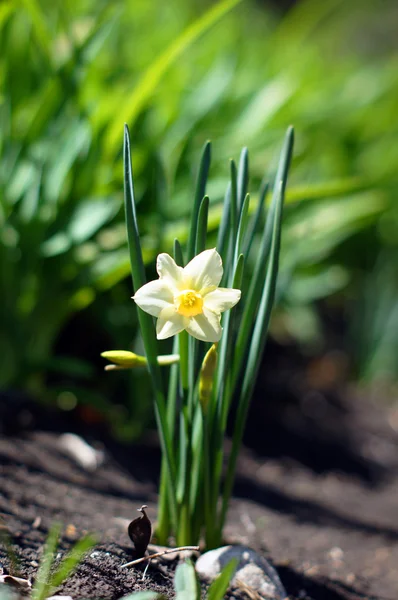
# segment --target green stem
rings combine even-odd
[[[162,456],[159,498],[158,523],[156,531],[157,539],[159,545],[167,545],[171,531],[171,524],[169,502],[169,496],[170,492],[168,482],[168,475],[167,462],[166,458]],[[167,401],[167,417],[168,427],[171,437],[174,438],[175,430],[177,402],[179,373],[179,364],[174,364],[171,368]],[[179,353],[179,340],[175,336],[173,346],[173,353]]]

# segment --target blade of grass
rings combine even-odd
[[[53,46],[52,42],[54,37],[48,26],[44,12],[36,0],[22,0],[22,4],[23,4],[32,21],[34,32],[48,64],[49,71],[53,70]]]
[[[238,226],[238,220],[237,191],[237,172],[236,165],[233,159],[230,160],[230,192],[229,215],[229,224],[228,231],[229,235],[228,246],[228,250],[226,254],[226,259],[224,262],[224,268],[223,281],[227,282],[227,286],[232,276],[234,263],[235,243]]]
[[[258,203],[254,214],[251,219],[246,233],[245,240],[243,245],[242,252],[245,256],[249,256],[255,234],[258,231],[264,209],[265,202],[266,196],[268,192],[269,185],[268,181],[263,180],[260,189]]]
[[[237,178],[237,170],[236,165],[234,160],[230,160],[230,172],[231,192],[230,215],[230,235],[234,245],[235,240],[237,232],[238,224],[238,201]]]
[[[138,318],[154,391],[155,403],[155,413],[163,454],[166,458],[169,477],[168,485],[170,493],[170,511],[172,518],[173,526],[177,525],[178,514],[175,483],[176,479],[176,468],[171,439],[167,425],[167,415],[165,399],[163,394],[160,370],[157,360],[157,342],[153,320],[151,316],[138,308]],[[145,272],[139,235],[136,211],[131,163],[130,145],[128,129],[125,125],[124,146],[124,175],[125,197],[126,220],[131,269],[134,291],[145,284]]]
[[[220,520],[221,532],[225,522],[229,501],[232,491],[238,454],[243,435],[250,401],[256,380],[263,353],[275,292],[279,261],[283,204],[288,170],[292,154],[293,140],[293,128],[289,128],[287,135],[288,144],[285,144],[280,163],[284,165],[284,169],[278,169],[278,173],[284,177],[278,177],[276,184],[277,202],[276,200],[273,224],[273,231],[269,261],[266,278],[262,294],[249,351],[246,369],[239,397],[238,408],[232,440],[232,448],[228,463],[226,478],[225,482]]]
[[[210,167],[211,157],[211,144],[208,140],[203,148],[198,175],[196,186],[194,201],[192,209],[190,229],[188,241],[187,254],[187,261],[190,261],[194,257],[195,253],[197,234],[198,220],[201,204],[206,192],[206,186]]]
[[[207,513],[208,522],[206,528],[206,547],[216,547],[221,541],[219,537],[219,529],[210,523],[216,521],[216,509],[218,501],[223,458],[223,440],[225,432],[230,400],[228,393],[227,379],[228,369],[231,363],[233,344],[233,334],[236,317],[236,311],[232,310],[227,312],[224,317],[224,328],[220,347],[215,391],[209,404],[206,422],[206,433],[210,450],[207,458],[212,461],[207,468],[208,473],[213,475],[211,480],[208,474],[208,480],[204,483],[211,488],[205,492],[211,503]],[[244,262],[244,256],[240,255],[237,262],[232,287],[240,289],[243,276]]]
[[[235,248],[234,265],[235,269],[239,256],[242,252],[243,244],[245,237],[248,225],[249,219],[249,213],[250,197],[248,193],[243,202],[240,215],[239,222],[237,237]]]
[[[207,595],[207,600],[223,600],[229,586],[231,580],[234,574],[239,561],[236,557],[227,563],[227,564],[222,570],[220,574],[212,583],[209,588]]]
[[[274,186],[272,202],[268,214],[260,248],[254,270],[252,279],[244,306],[244,310],[241,321],[235,347],[235,355],[232,373],[232,390],[234,390],[241,366],[246,354],[246,349],[256,312],[266,271],[267,259],[271,245],[272,234],[274,225],[274,215],[278,199],[280,195],[279,182],[282,181],[285,185],[291,158],[293,145],[293,129],[289,128],[287,132],[281,154]],[[283,189],[283,196],[285,191],[285,187]]]
[[[120,123],[127,122],[132,126],[135,122],[141,111],[152,97],[159,82],[169,68],[194,42],[220,19],[238,4],[242,0],[223,0],[210,7],[208,11],[185,29],[152,63],[145,72],[131,94],[126,94],[126,103],[117,111],[117,115],[111,124],[104,147],[108,150],[109,154],[113,154],[117,148],[120,132]]]
[[[200,588],[195,569],[191,563],[188,561],[178,566],[175,575],[174,584],[176,595],[175,600],[199,600],[200,596]]]
[[[197,227],[197,231],[195,245],[195,256],[205,250],[206,246],[207,229],[207,225],[209,206],[209,196],[204,196],[199,209]]]
[[[61,530],[61,523],[54,523],[51,527],[45,545],[44,551],[34,585],[32,591],[32,600],[45,600],[49,594],[49,583],[50,571],[53,564]]]
[[[238,206],[238,210],[241,211],[242,209],[243,203],[247,193],[248,188],[249,174],[249,157],[248,150],[245,146],[242,150],[240,157],[238,172],[237,190]]]
[[[49,580],[49,592],[51,593],[64,582],[67,578],[75,569],[81,561],[84,556],[96,543],[95,536],[87,535],[78,540],[66,557],[62,561]]]
[[[227,258],[229,242],[230,238],[229,233],[230,211],[231,193],[231,186],[229,182],[224,199],[223,208],[220,221],[217,240],[217,249],[222,259],[223,263],[225,263]]]

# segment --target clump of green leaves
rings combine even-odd
[[[56,567],[55,565],[56,557],[61,529],[61,525],[57,523],[52,526],[49,533],[35,581],[32,588],[32,600],[46,600],[73,572],[77,567],[86,553],[93,547],[96,541],[94,537],[90,535],[85,536],[76,542],[69,552]]]
[[[257,209],[251,213],[248,190],[249,174],[248,151],[243,149],[238,169],[232,160],[230,166],[230,180],[225,196],[217,244],[224,265],[223,286],[242,290],[242,298],[237,308],[223,315],[223,332],[218,347],[218,362],[210,358],[213,350],[184,331],[175,338],[173,352],[180,354],[180,363],[171,366],[167,402],[158,360],[160,348],[151,316],[139,309],[138,317],[153,387],[155,411],[163,455],[157,535],[160,543],[166,543],[170,535],[174,535],[178,545],[196,544],[204,534],[207,548],[220,545],[235,475],[236,464],[250,402],[261,360],[275,294],[280,248],[283,201],[293,145],[293,131],[291,127],[287,132],[274,183],[272,199],[263,225],[267,184],[261,187]],[[174,258],[177,265],[183,266],[206,248],[209,200],[205,192],[210,165],[210,143],[203,150],[192,210],[190,232],[186,247],[182,248],[178,240],[174,241]],[[126,217],[133,285],[135,292],[146,283],[142,249],[139,235],[132,175],[129,136],[126,127],[124,143],[124,161]],[[237,410],[232,437],[232,449],[228,457],[225,481],[222,476],[224,452],[223,443],[229,414],[234,396],[237,400]],[[260,230],[261,246],[254,251],[252,245],[254,232]],[[244,268],[252,257],[255,270],[249,274]]]
[[[87,552],[95,545],[96,541],[92,535],[86,535],[77,541],[65,557],[56,565],[57,560],[56,557],[62,527],[60,523],[54,523],[51,528],[47,538],[37,574],[31,590],[31,596],[32,600],[43,600],[52,595],[57,588],[72,574]],[[4,525],[1,530],[0,540],[4,545],[11,564],[11,571],[14,576],[21,577],[18,561],[18,559],[12,547],[10,536],[6,527]],[[14,597],[8,593],[7,586],[1,586],[0,595],[0,599]]]

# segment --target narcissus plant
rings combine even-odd
[[[206,249],[208,220],[210,206],[206,188],[210,165],[210,143],[205,144],[193,203],[189,237],[185,248],[174,239],[173,257],[162,252],[157,259],[158,279],[147,283],[138,228],[131,164],[129,135],[126,127],[124,143],[124,166],[126,219],[134,295],[146,358],[127,352],[114,351],[102,354],[113,363],[106,368],[114,370],[144,365],[148,368],[152,383],[155,412],[162,452],[162,465],[156,535],[158,543],[165,545],[172,539],[180,546],[197,544],[203,536],[208,548],[220,546],[235,475],[236,465],[250,402],[261,361],[275,293],[280,247],[283,200],[293,144],[293,129],[288,129],[276,174],[271,201],[267,207],[268,182],[262,185],[253,211],[248,192],[248,151],[243,149],[238,168],[232,160],[230,164],[230,182],[226,191],[216,248]],[[236,399],[236,415],[232,429],[232,446],[228,457],[224,456],[224,438],[233,397]],[[173,336],[173,355],[162,356],[160,348]],[[161,369],[170,368],[168,392],[166,396]],[[258,244],[252,245],[254,235],[259,237]]]

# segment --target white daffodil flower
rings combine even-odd
[[[183,268],[177,265],[173,259],[166,253],[160,254],[157,259],[157,271],[160,279],[148,283],[141,287],[133,297],[138,306],[146,312],[158,318],[156,329],[158,339],[165,339],[177,334],[184,330],[197,339],[214,343],[219,341],[222,333],[222,328],[220,323],[221,313],[233,307],[240,300],[241,291],[237,289],[223,288],[218,287],[223,274],[222,260],[215,248],[203,252],[196,256]]]

